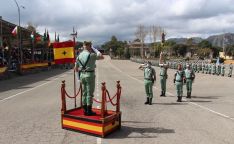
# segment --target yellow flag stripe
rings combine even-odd
[[[66,125],[70,126],[84,129],[92,131],[100,132],[104,132],[102,130],[102,127],[95,126],[81,123],[71,121],[65,120],[63,120],[63,124]]]
[[[73,47],[65,47],[63,48],[54,48],[54,58],[55,60],[58,59],[73,58],[74,58],[74,51]]]

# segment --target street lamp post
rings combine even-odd
[[[3,41],[2,27],[2,16],[0,16],[1,25],[1,29],[0,29],[1,31],[0,35],[1,35],[0,39],[1,43],[0,44],[2,45],[0,45],[2,52],[2,63],[4,66],[4,54]]]
[[[18,71],[21,72],[21,70],[20,66],[22,63],[22,45],[21,32],[21,28],[20,21],[21,23],[20,14],[20,7],[17,1],[15,0],[14,1],[18,9],[18,14],[19,22],[18,20],[19,24],[17,25],[19,25],[18,29],[17,29],[19,34],[18,35],[18,61],[19,65],[18,63],[19,67],[18,65]],[[23,5],[22,8],[24,8]]]

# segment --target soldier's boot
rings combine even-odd
[[[84,116],[85,115],[87,115],[87,105],[83,105]]]
[[[185,98],[191,98],[191,92],[187,92],[187,97]]]
[[[182,96],[179,97],[179,102],[182,102]]]
[[[180,97],[178,95],[177,98],[177,102],[179,102]]]
[[[161,91],[161,95],[159,96],[163,96],[163,91]]]
[[[85,115],[90,116],[96,115],[96,113],[92,111],[92,106],[87,106],[87,114]]]
[[[167,92],[163,91],[163,96],[166,97],[165,93]]]
[[[149,104],[149,100],[150,100],[148,96],[147,99],[145,103],[143,104]]]
[[[152,98],[149,98],[149,105],[152,105]]]
[[[185,98],[189,98],[189,92],[187,92],[187,97]]]

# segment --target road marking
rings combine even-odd
[[[102,138],[97,138],[97,144],[102,144]]]
[[[211,109],[206,107],[193,102],[190,102],[186,100],[183,101],[185,101],[192,105],[196,106],[200,108],[208,111],[212,113],[222,117],[225,118],[232,120],[234,120],[234,118],[231,117],[221,113],[215,111]],[[125,73],[121,70],[115,66],[111,63],[110,64],[112,67],[126,76],[128,76],[128,77],[137,81],[141,83],[145,83],[143,81],[131,76],[132,75],[129,75]],[[172,96],[176,96],[175,95],[169,92],[165,92],[168,94]],[[156,89],[159,89],[155,87],[157,86],[152,86]]]
[[[32,88],[18,93],[10,96],[1,100],[0,101],[0,102],[4,102],[5,101],[13,98],[17,96],[25,93],[33,90],[37,88],[45,85],[54,81],[67,75],[68,74],[64,74],[54,79],[52,79],[52,80],[39,85]]]

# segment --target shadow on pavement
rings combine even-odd
[[[222,96],[192,96],[192,98],[205,99],[217,99]]]
[[[42,71],[39,73],[30,74],[21,76],[19,76],[9,79],[5,80],[1,80],[0,83],[0,92],[2,92],[14,89],[19,89],[30,88],[32,87],[28,86],[27,85],[38,82],[39,81],[46,81],[44,82],[51,81],[47,79],[51,77],[57,77],[55,76],[63,73],[69,71],[69,69],[53,69],[49,71]]]
[[[171,103],[151,103],[154,105],[187,105],[189,103],[181,102],[175,102]]]
[[[122,125],[121,130],[117,131],[112,134],[106,137],[109,139],[115,139],[132,138],[156,138],[157,136],[157,134],[164,134],[175,133],[175,130],[173,129],[168,129],[160,127],[153,128],[153,127],[142,128],[127,126],[123,126]]]
[[[134,121],[123,121],[120,123],[155,123],[153,122],[146,122]]]
[[[188,102],[193,102],[204,103],[211,102],[213,101],[205,100],[191,100]]]

